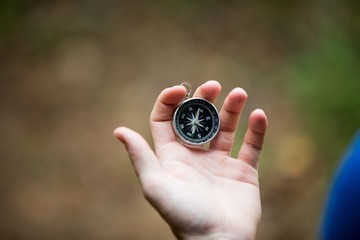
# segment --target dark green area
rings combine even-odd
[[[1,39],[9,33],[16,25],[21,17],[22,13],[21,1],[19,0],[4,0],[0,1],[0,33]]]
[[[322,153],[321,156],[327,161],[334,163],[342,153],[352,137],[359,128],[360,120],[360,97],[359,93],[360,85],[360,59],[357,47],[351,44],[349,36],[339,28],[331,25],[321,36],[315,45],[296,58],[294,67],[291,71],[291,75],[290,92],[294,94],[294,97],[301,111],[301,117],[317,142]]]

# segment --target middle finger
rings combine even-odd
[[[218,81],[213,80],[209,80],[197,88],[193,96],[194,97],[198,97],[203,98],[213,103],[219,94],[221,90],[221,86]]]

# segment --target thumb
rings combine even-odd
[[[114,130],[114,136],[124,144],[126,148],[136,173],[140,179],[141,183],[143,178],[148,173],[159,170],[159,163],[154,153],[144,138],[138,133],[128,128],[124,127],[120,127]]]

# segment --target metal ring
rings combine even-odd
[[[192,90],[191,84],[187,82],[184,82],[180,85],[185,87],[187,92],[186,97],[187,99],[190,95]]]

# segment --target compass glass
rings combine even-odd
[[[210,140],[214,138],[219,130],[219,126],[220,124],[218,112],[213,104],[206,100],[201,98],[190,98],[192,99],[185,100],[177,109],[174,115],[173,123],[175,132],[180,139],[184,142],[191,145],[200,145],[210,141]]]

